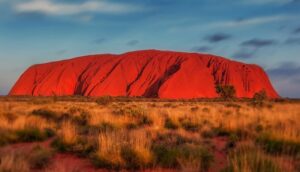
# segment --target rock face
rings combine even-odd
[[[67,95],[102,96],[104,95],[119,96],[136,96],[166,98],[213,98],[218,97],[215,87],[218,84],[229,84],[235,87],[237,97],[252,97],[258,91],[265,90],[270,98],[277,98],[278,95],[272,86],[266,74],[263,69],[256,65],[252,65],[229,60],[221,57],[205,54],[175,52],[152,50],[139,51],[131,52],[119,55],[106,54],[85,56],[72,59],[42,64],[34,65],[25,71],[16,83],[8,95],[58,96]]]

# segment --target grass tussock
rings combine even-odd
[[[13,151],[11,152],[10,152],[3,154],[0,155],[0,171],[7,172],[18,172],[16,171],[25,172],[30,172],[30,165],[26,156],[21,153]]]
[[[98,147],[96,155],[97,157],[97,162],[99,166],[107,167],[112,168],[119,168],[124,167],[129,169],[133,169],[140,168],[147,166],[152,160],[152,155],[150,150],[151,142],[145,131],[138,130],[134,130],[128,131],[123,130],[121,131],[109,131],[101,132],[98,137]]]
[[[236,150],[232,152],[231,152],[229,160],[230,160],[230,166],[225,170],[224,171],[232,172],[236,172],[245,171],[245,172],[249,171],[266,172],[264,171],[273,172],[279,172],[284,171],[274,157],[271,156],[266,154],[261,150],[252,146],[247,145],[242,147],[241,147]]]

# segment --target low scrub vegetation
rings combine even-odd
[[[232,172],[239,171],[249,171],[264,172],[268,171],[269,172],[279,172],[283,171],[280,166],[276,159],[266,154],[260,150],[259,149],[247,146],[245,146],[239,148],[231,153],[230,158],[229,167],[225,170],[224,171]]]
[[[219,93],[224,101],[204,102],[195,100],[189,101],[160,102],[156,100],[136,99],[104,97],[91,99],[85,98],[61,98],[57,97],[55,101],[34,100],[42,103],[33,103],[22,100],[14,101],[10,98],[6,101],[0,102],[0,171],[51,171],[50,167],[54,158],[57,153],[76,156],[90,163],[89,168],[113,171],[129,171],[158,170],[163,169],[181,171],[226,171],[230,172],[259,171],[281,172],[288,171],[297,171],[300,166],[300,104],[296,102],[276,102],[267,99],[263,91],[257,93],[253,99],[245,102],[234,99],[234,88],[222,86]],[[13,144],[21,145],[25,144],[34,145],[24,152],[16,151],[18,147]]]

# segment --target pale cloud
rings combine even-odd
[[[35,12],[41,13],[49,15],[72,15],[89,12],[102,13],[108,13],[113,14],[124,13],[135,12],[140,10],[143,8],[136,6],[127,4],[117,3],[113,3],[108,1],[102,0],[92,0],[86,1],[82,3],[62,3],[56,2],[49,0],[31,0],[29,1],[15,4],[14,8],[16,12],[24,13]]]
[[[213,23],[209,24],[209,27],[214,27],[212,28],[225,27],[229,28],[232,27],[238,27],[247,26],[264,24],[281,21],[295,19],[295,17],[294,16],[286,15],[276,15],[272,16],[264,16],[252,18],[236,20],[232,21],[225,21]]]
[[[299,19],[299,16],[283,14],[279,14],[281,15],[263,16],[259,16],[251,18],[248,18],[236,20],[232,20],[218,21],[205,24],[207,25],[199,24],[193,25],[187,28],[188,27],[184,27],[184,28],[180,26],[171,28],[170,30],[171,32],[175,32],[185,30],[185,31],[204,30],[208,30],[222,28],[222,29],[227,28],[233,28],[246,27],[259,25],[277,22],[291,20],[295,20]]]

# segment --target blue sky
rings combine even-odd
[[[22,72],[29,66],[33,64],[90,54],[103,53],[121,53],[134,50],[147,49],[162,49],[193,52],[205,52],[227,57],[235,60],[259,64],[267,71],[271,78],[273,84],[280,94],[285,97],[300,97],[300,0],[0,0],[0,94],[6,94]]]

